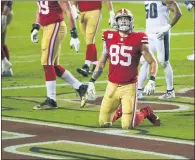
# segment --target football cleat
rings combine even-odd
[[[90,71],[87,73],[92,75],[96,67],[96,65],[94,63],[93,66],[91,70],[92,71]]]
[[[195,53],[192,54],[187,56],[187,59],[193,61],[194,61],[195,55]]]
[[[172,91],[168,91],[164,94],[163,95],[158,97],[158,99],[166,99],[175,98],[175,93],[173,89]]]
[[[88,85],[83,84],[78,88],[80,89],[75,90],[78,92],[81,99],[81,108],[83,108],[85,106],[88,99],[88,95],[87,91],[88,89]]]
[[[77,68],[77,72],[85,77],[88,77],[89,71],[89,67],[86,63],[82,68]]]
[[[57,109],[58,108],[57,104],[54,100],[49,98],[48,96],[47,98],[44,102],[39,105],[33,107],[34,110],[48,110]]]
[[[13,76],[13,72],[11,67],[10,69],[2,71],[2,76],[5,77],[12,77]]]
[[[139,100],[143,100],[144,98],[143,94],[143,90],[142,89],[138,89],[137,94],[137,99]]]
[[[153,125],[157,126],[160,126],[160,120],[158,116],[154,114],[154,113],[151,107],[149,106],[147,106],[142,109],[140,109],[140,112],[144,113],[146,119],[147,118]]]
[[[115,113],[113,117],[112,124],[114,122],[122,116],[122,108],[123,107],[119,106]]]

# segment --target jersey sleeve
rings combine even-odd
[[[148,44],[148,37],[146,33],[144,32],[140,32],[141,43],[144,44]]]

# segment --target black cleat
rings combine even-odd
[[[77,68],[77,72],[85,77],[88,77],[89,70],[89,66],[86,64],[81,68]]]
[[[93,66],[91,70],[92,71],[90,71],[87,73],[92,75],[96,67],[96,65],[94,63]]]
[[[88,85],[83,84],[78,88],[80,89],[75,90],[78,92],[81,99],[81,107],[83,108],[85,105],[88,99],[88,92],[87,94]]]
[[[51,100],[48,96],[47,98],[44,102],[39,105],[33,107],[33,109],[38,110],[46,110],[57,109],[58,107],[57,108],[57,104],[52,98]]]

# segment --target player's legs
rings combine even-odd
[[[77,71],[84,76],[88,76],[88,73],[92,73],[94,70],[96,66],[97,62],[97,51],[95,43],[95,38],[99,25],[101,18],[101,11],[99,10],[95,10],[91,11],[85,12],[84,18],[81,19],[81,22],[84,22],[80,24],[82,32],[86,33],[85,34],[86,46],[87,44],[86,54],[85,63],[82,69],[78,70]],[[93,66],[91,71],[89,71],[89,69],[92,62]]]
[[[118,96],[118,90],[117,85],[110,82],[108,82],[108,83],[105,94],[104,95],[101,105],[99,116],[99,121],[100,127],[110,127],[112,124],[112,120],[115,112],[120,103],[120,100]]]
[[[140,60],[141,67],[140,67],[138,79],[138,93],[137,97],[138,96],[137,98],[140,100],[143,99],[143,93],[142,95],[144,84],[144,83],[147,79],[149,72],[149,65],[146,60],[145,60],[143,56],[142,56]],[[155,51],[155,48],[153,40],[153,36],[149,34],[148,33],[149,47],[150,51],[153,55]]]
[[[123,129],[135,128],[134,127],[135,123],[135,119],[137,104],[137,91],[136,85],[138,84],[128,84],[130,85],[125,85],[120,87],[120,94],[122,109],[122,115],[121,124]]]
[[[157,53],[157,58],[159,62],[163,68],[164,70],[165,76],[167,87],[167,92],[163,95],[159,97],[160,99],[169,98],[175,98],[175,96],[173,84],[173,71],[169,61],[170,57],[170,40],[169,31],[164,37],[164,39],[160,40],[156,39],[155,42],[156,49]]]
[[[12,66],[10,62],[9,61],[10,56],[8,46],[6,44],[5,39],[6,41],[7,27],[3,33],[1,33],[1,53],[2,57],[1,55],[2,59],[2,74],[3,72],[2,76],[13,76]],[[13,12],[10,12],[10,13],[7,18],[7,25],[11,23],[13,16]]]

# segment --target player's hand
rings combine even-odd
[[[71,6],[72,12],[72,14],[74,19],[78,19],[79,17],[79,11],[75,5],[73,5]]]
[[[5,15],[1,15],[1,33],[2,33],[6,30],[7,24],[7,16]]]
[[[95,100],[96,98],[96,90],[93,82],[89,82],[87,91],[88,95],[88,100]]]
[[[155,81],[151,80],[150,79],[144,89],[143,93],[147,94],[145,95],[150,95],[154,93],[155,89]]]
[[[190,2],[187,6],[187,10],[190,11],[192,10],[193,6]]]
[[[40,27],[40,25],[38,24],[34,24],[32,25],[31,36],[31,41],[34,43],[38,43],[38,36],[37,38]]]
[[[110,15],[109,22],[108,22],[111,27],[114,27],[115,21],[114,19],[115,15],[114,11],[110,11]]]
[[[160,28],[159,32],[157,33],[157,37],[159,40],[163,39],[164,35],[171,29],[171,25],[169,23],[167,26]]]
[[[71,36],[70,47],[73,48],[74,47],[77,53],[80,47],[80,39],[79,41],[78,36],[76,28],[74,28],[76,27],[72,28],[71,32],[70,30]]]
[[[80,40],[77,38],[72,38],[71,36],[70,47],[73,48],[74,47],[76,52],[78,53],[78,51],[80,47]]]

